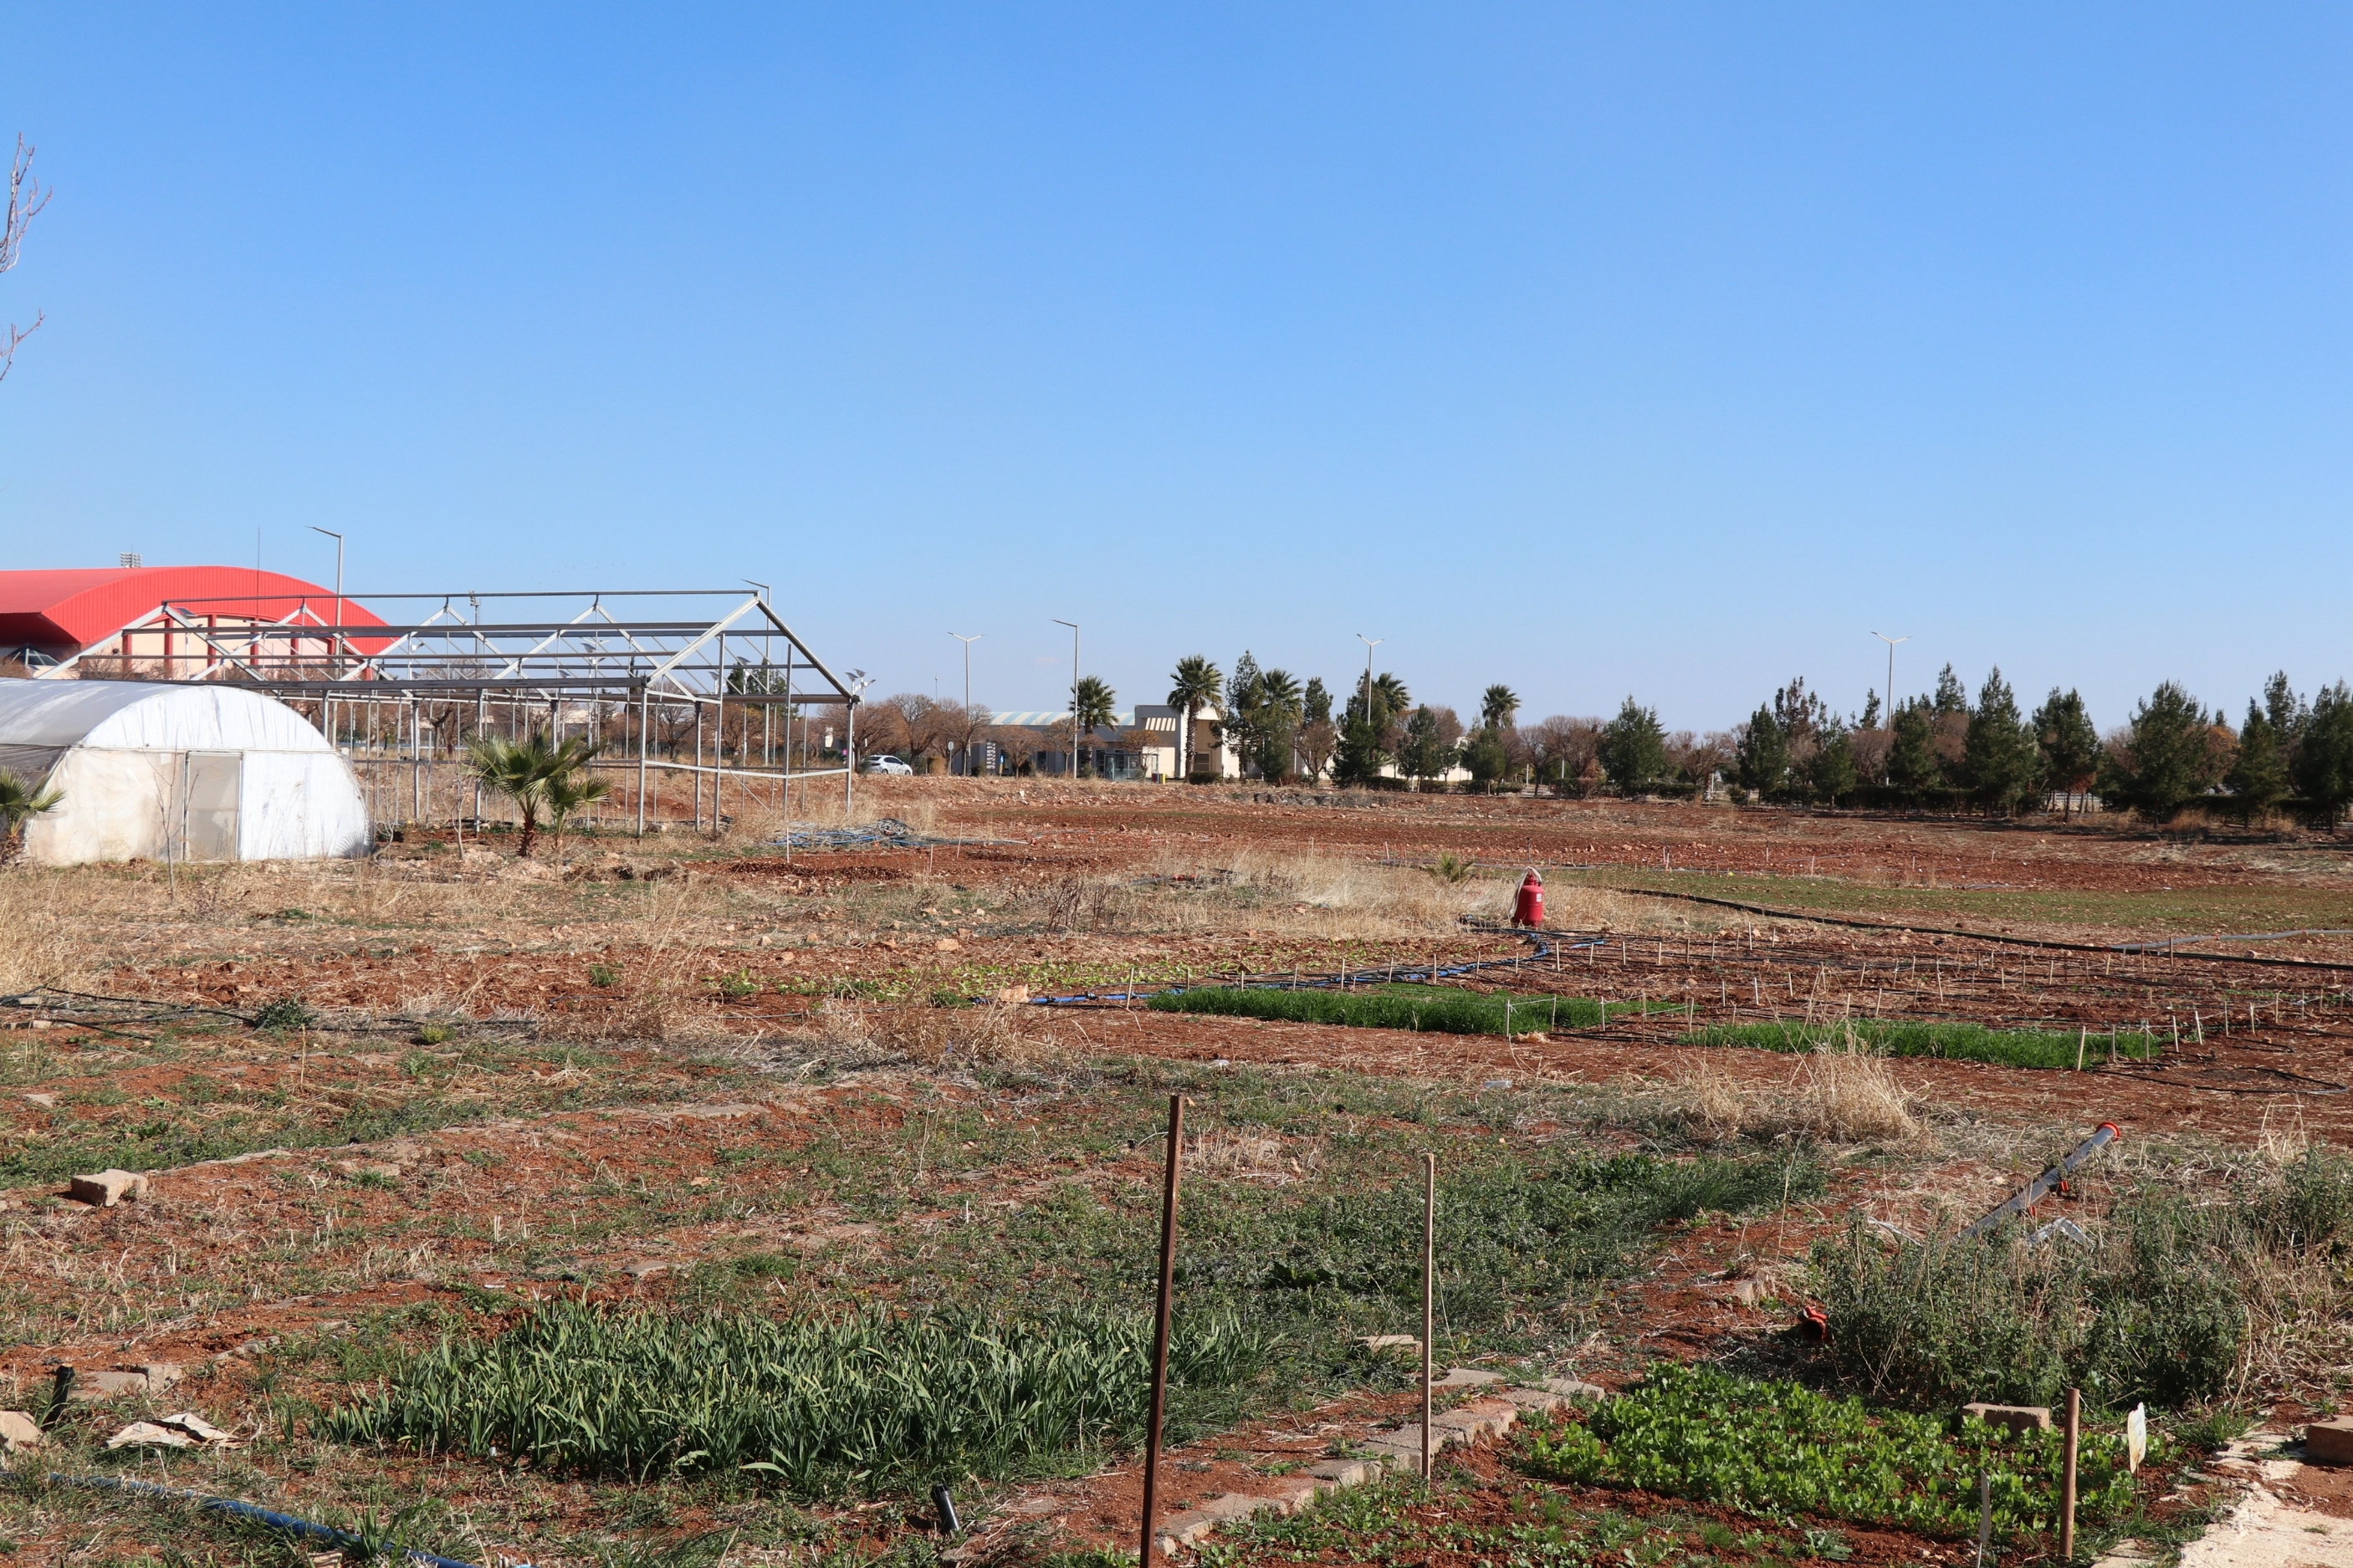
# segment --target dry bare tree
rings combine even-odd
[[[19,259],[24,234],[31,219],[46,206],[53,192],[41,186],[29,172],[36,149],[26,143],[19,133],[11,163],[8,197],[5,218],[0,220],[0,274],[14,268]],[[46,312],[37,312],[31,326],[20,329],[12,321],[0,338],[0,380],[4,380],[13,364],[14,354],[22,342],[43,324]]]

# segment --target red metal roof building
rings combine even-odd
[[[329,626],[339,620],[334,590],[276,573],[230,566],[134,567],[0,572],[0,658],[37,668],[85,655],[115,656],[140,661],[168,679],[199,676],[213,660],[197,635],[167,626],[166,605],[182,625],[249,625]],[[340,625],[381,626],[385,623],[353,599],[341,601]]]

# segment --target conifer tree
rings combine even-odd
[[[1970,712],[1964,746],[1963,773],[1967,784],[1987,810],[2007,815],[2029,795],[2035,778],[2037,757],[2034,738],[2020,717],[2013,695],[1996,666],[1983,683],[1976,707]]]
[[[2237,753],[2224,782],[2237,798],[2242,822],[2248,823],[2272,810],[2288,794],[2289,781],[2285,761],[2281,751],[2278,733],[2263,706],[2251,700],[2240,735]]]

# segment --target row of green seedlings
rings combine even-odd
[[[1514,1036],[1539,1031],[1593,1028],[1619,1016],[1687,1014],[1688,1003],[1649,999],[1622,1003],[1579,997],[1474,993],[1437,987],[1397,986],[1366,990],[1202,987],[1153,996],[1146,1005],[1158,1011],[1441,1033]],[[1879,1055],[1967,1060],[2034,1069],[2067,1069],[2108,1061],[2152,1059],[2160,1047],[2152,1032],[2110,1030],[2102,1035],[1998,1028],[1963,1022],[1855,1019],[1815,1026],[1790,1021],[1718,1025],[1680,1035],[1674,1043],[1802,1053],[1827,1047],[1866,1050]]]
[[[1000,1312],[951,1307],[777,1321],[744,1311],[617,1310],[572,1300],[546,1306],[490,1338],[449,1338],[409,1359],[386,1384],[324,1415],[322,1430],[343,1441],[405,1444],[421,1451],[518,1455],[546,1469],[636,1479],[712,1476],[807,1497],[889,1490],[967,1477],[1003,1478],[1088,1462],[1140,1440],[1147,1395],[1151,1316],[1134,1299],[1150,1247],[1136,1237],[1131,1256],[1099,1258],[1075,1275],[1078,1298],[1058,1310]],[[1401,1330],[1419,1321],[1423,1198],[1418,1182],[1302,1195],[1246,1226],[1205,1210],[1197,1235],[1217,1241],[1181,1269],[1170,1364],[1170,1441],[1226,1425],[1251,1405],[1399,1375],[1365,1360],[1351,1336]],[[1446,1262],[1438,1306],[1468,1343],[1504,1344],[1516,1318],[1546,1317],[1595,1281],[1637,1270],[1666,1227],[1705,1212],[1756,1213],[1820,1194],[1822,1173],[1801,1154],[1672,1161],[1644,1155],[1552,1159],[1534,1169],[1501,1149],[1450,1178],[1438,1217]]]

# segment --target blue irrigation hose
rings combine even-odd
[[[92,1476],[68,1476],[52,1472],[46,1478],[50,1483],[96,1489],[121,1491],[145,1497],[192,1503],[201,1510],[218,1513],[256,1522],[340,1548],[367,1545],[360,1538],[332,1527],[262,1508],[250,1503],[121,1478]],[[417,1550],[404,1551],[405,1561],[429,1568],[478,1568],[474,1564]],[[513,1568],[531,1568],[526,1563]]]

